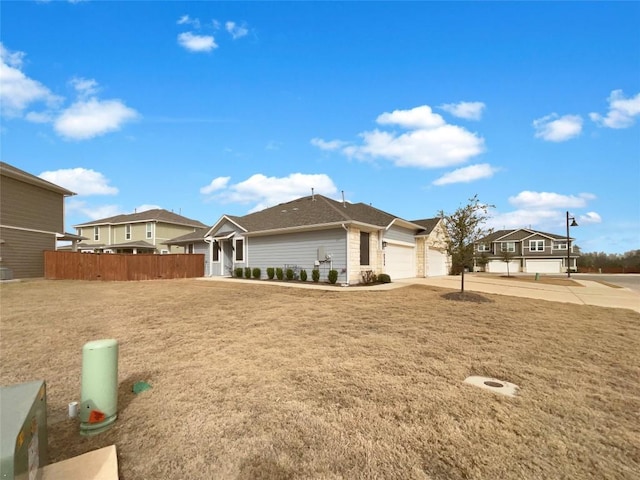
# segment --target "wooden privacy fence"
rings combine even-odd
[[[104,280],[109,281],[145,280],[204,277],[204,254],[170,254],[166,255],[148,254],[95,254],[60,251],[44,251],[44,270],[46,279]]]

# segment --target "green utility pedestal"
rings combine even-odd
[[[114,339],[103,339],[86,343],[83,347],[82,366],[81,401],[79,411],[81,435],[89,436],[103,432],[111,426],[117,417],[118,369],[118,342]]]

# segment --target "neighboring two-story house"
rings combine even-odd
[[[184,246],[168,245],[167,241],[178,236],[184,235],[206,227],[203,223],[163,209],[153,209],[137,213],[117,215],[76,225],[77,233],[88,239],[78,245],[78,251],[92,253],[127,253],[131,254],[152,253],[158,254],[179,253],[185,253]]]
[[[500,230],[493,233],[476,242],[474,249],[475,255],[475,270],[493,273],[515,273],[519,272],[534,273],[562,273],[567,271],[567,260],[571,271],[576,271],[576,261],[579,256],[574,250],[573,238],[571,238],[571,252],[567,251],[567,238],[568,237],[524,228],[512,230]],[[508,264],[506,263],[504,251],[509,259]]]
[[[64,198],[75,194],[75,193],[3,162],[0,162],[0,264],[2,279],[44,277],[44,250],[56,250],[57,240],[70,240],[74,242],[80,239],[76,235],[64,234]]]

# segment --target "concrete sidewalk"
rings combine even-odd
[[[562,286],[504,279],[497,277],[482,276],[468,273],[465,277],[465,290],[478,292],[523,297],[551,301],[599,306],[611,308],[624,308],[633,310],[640,313],[640,294],[626,288],[613,288],[594,281],[572,279],[582,286]],[[440,277],[417,278],[398,280],[397,283],[429,285],[439,287],[459,290],[461,282],[460,276],[444,276]]]

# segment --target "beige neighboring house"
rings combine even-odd
[[[126,253],[131,254],[152,253],[157,254],[182,253],[186,251],[184,246],[168,245],[167,241],[173,238],[187,234],[206,226],[200,222],[163,209],[154,209],[136,213],[118,215],[76,225],[77,234],[87,239],[78,245],[78,251],[89,253]]]
[[[75,193],[3,162],[0,163],[0,279],[23,278],[35,278],[44,276],[44,250],[56,250],[57,241],[72,241],[73,245],[82,238],[64,231],[64,199],[75,194]]]

